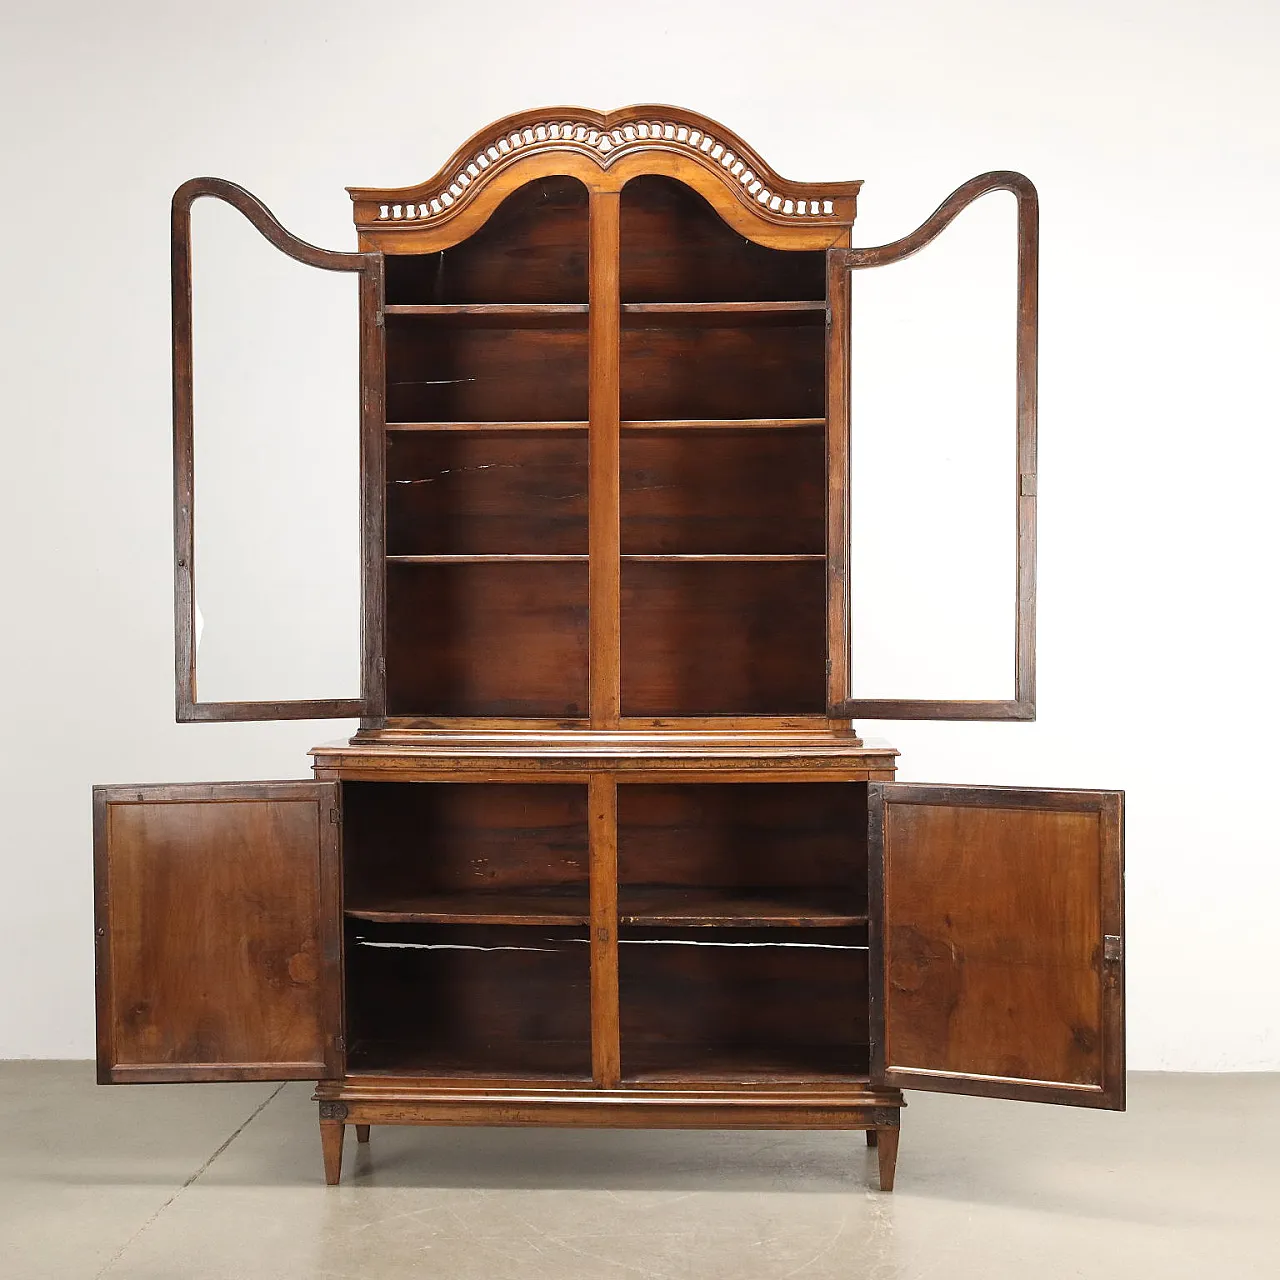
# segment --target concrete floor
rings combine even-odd
[[[427,1276],[444,1280],[608,1280],[643,1277],[677,1280],[840,1280],[1130,1278],[1162,1280],[1280,1276],[1280,1075],[1135,1075],[1127,1115],[923,1094],[909,1095],[895,1193],[869,1191],[873,1162],[860,1133],[657,1133],[483,1129],[374,1129],[370,1146],[358,1148],[349,1130],[341,1187],[324,1188],[314,1105],[308,1084],[95,1087],[89,1064],[12,1062],[0,1066],[0,1275],[15,1280],[106,1278],[113,1280],[383,1280]]]

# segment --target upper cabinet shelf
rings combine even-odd
[[[585,327],[588,321],[588,303],[531,303],[506,303],[387,304],[384,309],[386,315],[412,317],[424,322],[435,321],[455,327],[481,327],[505,329],[549,327]]]
[[[687,325],[726,326],[730,327],[770,325],[824,325],[826,317],[826,303],[822,300],[775,300],[765,301],[669,302],[624,302],[621,307],[624,327],[634,327]]]

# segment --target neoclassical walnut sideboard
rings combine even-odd
[[[850,247],[859,182],[787,182],[726,128],[683,109],[643,106],[605,114],[566,107],[511,116],[474,136],[426,184],[402,190],[352,189],[358,251],[323,251],[292,237],[254,196],[223,180],[193,179],[173,197],[177,714],[180,721],[359,717],[354,739],[313,750],[313,781],[96,788],[94,796],[99,1076],[101,1082],[315,1080],[326,1181],[339,1181],[345,1125],[411,1124],[854,1129],[878,1149],[880,1187],[893,1186],[904,1087],[1117,1109],[1124,1106],[1122,794],[896,784],[894,749],[858,738],[857,718],[1033,719],[1037,198],[1021,174],[994,172],[965,183],[911,236],[875,249]],[[357,699],[267,703],[201,702],[196,686],[190,206],[202,196],[229,202],[280,251],[309,266],[359,277],[363,692]],[[1018,211],[1016,403],[1010,417],[1010,537],[1017,539],[1015,698],[993,703],[855,699],[850,676],[849,305],[852,272],[889,265],[928,245],[968,203],[996,189],[1014,193]]]

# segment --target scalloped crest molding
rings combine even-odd
[[[839,218],[843,212],[836,201],[856,197],[860,182],[797,184],[782,179],[730,131],[705,118],[672,108],[628,108],[605,115],[573,109],[511,116],[474,136],[431,180],[416,187],[395,190],[349,189],[360,206],[356,221],[371,226],[394,224],[427,225],[457,213],[496,170],[528,154],[553,150],[570,150],[589,156],[604,169],[624,155],[652,148],[687,154],[715,172],[748,203],[771,219],[806,220]]]

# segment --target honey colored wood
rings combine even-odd
[[[871,788],[872,946],[876,1022],[883,1028],[872,1073],[887,1084],[1123,1109],[1124,1093],[1121,820],[1120,793],[931,787],[880,783]]]
[[[95,873],[97,886],[98,1072],[100,1081],[324,1078],[339,1069],[338,787],[332,784],[299,782],[95,788]]]
[[[589,822],[591,854],[590,903],[591,939],[591,1008],[593,1080],[599,1088],[616,1088],[620,1081],[620,1017],[618,972],[617,789],[613,776],[603,774],[593,777],[588,785]]]
[[[656,173],[678,178],[710,204],[725,221],[758,243],[789,242],[796,247],[826,247],[853,221],[860,182],[797,184],[780,177],[740,138],[720,124],[683,108],[642,104],[606,113],[576,107],[548,108],[508,116],[470,138],[432,179],[413,187],[394,189],[349,188],[362,241],[388,252],[430,252],[460,242],[481,228],[508,195],[536,176],[563,175],[579,178],[592,190],[620,191],[636,175]],[[806,212],[785,207],[806,200]],[[777,195],[778,209],[767,197]]]
[[[345,1125],[340,1121],[332,1121],[321,1119],[320,1124],[320,1132],[326,1185],[336,1185],[340,1182],[342,1157],[345,1133]]]

